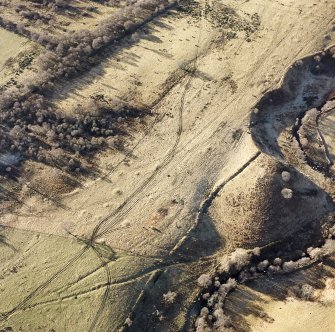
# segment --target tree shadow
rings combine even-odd
[[[243,286],[239,288],[228,296],[225,303],[225,309],[232,318],[234,327],[237,331],[246,332],[252,331],[252,327],[245,318],[251,315],[260,318],[264,321],[270,323],[275,319],[264,312],[264,306],[272,302],[279,301],[285,302],[289,297],[298,297],[297,290],[302,285],[307,284],[311,286],[315,289],[323,289],[325,286],[325,279],[328,277],[334,277],[334,273],[326,269],[320,264],[314,264],[313,266],[307,267],[288,274],[272,275],[274,276],[264,275],[253,280],[249,281]],[[331,261],[334,266],[334,260],[331,260]]]
[[[162,21],[163,20],[156,19],[158,20],[153,21],[153,25],[163,29],[169,30],[173,30],[173,26]]]
[[[173,55],[172,55],[168,53],[163,51],[157,50],[147,47],[143,46],[143,49],[152,51],[152,52],[161,56],[169,59],[173,59]]]
[[[1,245],[9,248],[13,251],[15,252],[19,251],[15,248],[15,246],[10,243],[5,235],[0,233],[0,247]],[[0,232],[2,228],[0,225]]]
[[[163,43],[163,41],[158,37],[151,34],[152,35],[146,35],[142,36],[142,39],[148,40],[148,41],[156,43]]]
[[[75,77],[69,81],[68,79],[60,81],[56,86],[55,93],[51,93],[49,97],[57,99],[64,99],[70,96],[71,94],[80,96],[79,91],[84,90],[86,86],[91,85],[94,81],[107,73],[106,68],[112,66],[124,71],[127,69],[122,64],[122,63],[137,67],[136,59],[140,59],[140,56],[133,52],[128,53],[126,57],[120,57],[117,64],[111,64],[108,60],[125,54],[125,50],[131,51],[132,47],[138,44],[141,39],[160,44],[163,41],[158,37],[153,34],[160,31],[154,27],[170,30],[174,28],[161,20],[166,15],[162,14],[161,16],[154,19],[149,24],[145,24],[135,31],[141,36],[139,40],[132,38],[130,34],[123,36],[113,44],[105,47],[95,54],[94,59],[91,63],[87,63],[87,68],[79,73],[77,73]],[[172,56],[163,52],[156,51],[154,52],[166,58],[172,58]],[[148,48],[144,47],[144,49],[150,49]]]

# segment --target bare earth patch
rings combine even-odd
[[[15,209],[1,209],[0,260],[0,327],[26,331],[50,330],[59,331],[150,331],[154,325],[157,331],[194,331],[194,318],[198,313],[196,280],[200,274],[214,268],[218,256],[231,251],[241,245],[248,247],[280,241],[311,225],[312,233],[305,242],[322,238],[324,231],[320,225],[328,218],[331,199],[323,175],[309,169],[291,148],[291,128],[299,110],[304,107],[301,93],[309,83],[319,85],[319,91],[330,89],[334,82],[322,76],[311,82],[309,74],[303,73],[302,79],[306,78],[292,103],[269,108],[273,112],[257,116],[255,106],[266,93],[278,85],[289,67],[297,60],[318,51],[333,41],[333,1],[318,1],[314,5],[303,0],[261,1],[226,1],[231,17],[241,26],[235,31],[214,16],[217,4],[213,1],[201,0],[195,7],[169,11],[141,28],[136,35],[128,36],[115,47],[106,48],[101,62],[74,79],[58,82],[47,98],[61,113],[71,116],[79,105],[88,105],[95,97],[143,107],[150,110],[150,116],[136,119],[138,127],[119,121],[127,133],[120,146],[118,139],[91,159],[98,172],[89,178],[78,176],[67,177],[64,170],[56,170],[47,165],[25,164],[32,167],[26,194],[20,196]],[[292,310],[302,312],[302,322],[313,312],[326,328],[332,324],[330,309],[323,304],[273,298],[250,286],[250,291],[265,321],[234,304],[234,291],[227,308],[242,316],[244,325],[235,325],[236,329],[278,331],[301,330],[301,321],[286,321],[284,313]],[[95,3],[98,11],[90,16],[85,27],[90,28],[111,9]],[[170,307],[164,299],[169,291],[176,293],[174,305]],[[81,19],[66,28],[67,32],[83,26]],[[292,177],[288,185],[282,178],[282,171],[289,171]],[[259,20],[256,31],[250,32],[250,24],[258,16]],[[331,141],[323,120],[320,125],[330,145]],[[8,15],[19,20],[13,9]],[[8,183],[4,179],[1,187],[6,190]],[[251,123],[250,118],[260,120],[265,122]],[[319,297],[329,300],[329,292]],[[246,290],[247,285],[240,288],[240,294]],[[69,20],[65,14],[61,22]]]

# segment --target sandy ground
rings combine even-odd
[[[25,25],[28,30],[36,33],[57,36],[70,32],[72,32],[83,29],[90,29],[95,28],[98,22],[109,17],[118,11],[125,3],[124,1],[119,1],[119,6],[106,6],[98,2],[92,2],[85,0],[72,0],[65,3],[71,7],[65,10],[55,11],[51,8],[45,5],[43,6],[37,6],[31,3],[23,3],[20,1],[10,1],[3,8],[1,5],[2,13],[2,17],[16,24],[20,23]],[[20,15],[21,11],[37,13],[39,15],[34,19],[29,19],[24,15]],[[20,5],[24,7],[20,10],[16,10]]]
[[[265,313],[274,318],[274,323],[268,323],[260,322],[253,323],[252,331],[267,331],[271,332],[274,331],[279,332],[294,331],[298,332],[309,331],[317,331],[322,332],[331,331],[334,325],[335,321],[332,313],[334,309],[334,306],[328,306],[318,303],[303,302],[295,299],[289,299],[284,302],[279,301],[277,302],[271,302],[265,309]],[[298,313],[297,317],[292,317],[292,313]]]
[[[321,332],[333,330],[334,320],[333,312],[335,303],[333,282],[334,276],[333,260],[329,260],[324,265],[320,264],[313,266],[306,270],[301,270],[289,275],[279,276],[273,278],[261,277],[259,280],[250,282],[249,284],[240,288],[236,293],[231,295],[227,300],[227,309],[242,313],[239,317],[239,327],[241,331],[251,331],[255,332],[262,331],[296,331],[300,332],[305,331],[316,331]],[[303,285],[309,285],[311,291],[309,294],[312,298],[306,299],[295,296],[294,290]],[[241,303],[242,298],[245,306],[240,310],[237,310]]]
[[[17,259],[6,260],[9,271],[20,258],[25,262],[21,272],[5,274],[0,282],[3,297],[2,310],[10,312],[5,324],[18,328],[25,326],[27,312],[33,319],[28,331],[36,331],[47,316],[58,327],[72,319],[73,310],[78,312],[71,302],[65,308],[66,298],[77,301],[79,307],[93,317],[101,330],[117,330],[136,303],[136,298],[144,286],[146,276],[160,268],[166,273],[166,266],[173,268],[176,262],[166,262],[158,267],[148,255],[162,260],[195,226],[198,209],[214,188],[232,176],[258,152],[248,132],[249,114],[253,106],[266,91],[277,84],[289,65],[294,61],[325,46],[324,36],[332,27],[334,1],[319,1],[313,5],[303,0],[293,1],[227,1],[241,12],[250,14],[259,13],[262,28],[247,41],[241,36],[228,42],[221,40],[220,33],[203,19],[199,21],[175,16],[160,19],[152,25],[152,35],[118,52],[72,85],[65,85],[57,91],[54,102],[66,112],[93,94],[102,92],[113,98],[123,99],[128,93],[136,100],[147,105],[155,105],[152,110],[155,114],[147,133],[135,133],[124,154],[116,152],[101,154],[101,170],[104,176],[63,197],[60,206],[36,197],[27,200],[22,210],[4,216],[1,224],[15,228],[9,232],[17,232],[28,238],[40,236],[29,251],[31,261],[25,259],[22,243],[17,246]],[[66,234],[65,228],[76,235],[88,237],[94,234],[95,239],[123,252],[127,263],[120,259],[113,261],[112,273],[119,273],[134,281],[134,285],[122,284],[124,294],[135,288],[139,292],[128,297],[115,296],[113,292],[121,292],[116,285],[99,287],[95,294],[100,300],[91,306],[79,297],[68,292],[70,281],[64,274],[70,273],[70,267],[76,270],[78,265],[88,268],[110,259],[108,255],[94,254],[93,250],[73,261],[82,250],[79,244]],[[53,288],[60,284],[67,291],[55,301],[49,298],[51,290],[43,286],[38,298],[33,289],[45,279]],[[185,74],[182,64],[192,59],[197,69],[193,75]],[[32,264],[45,276],[34,280],[34,286],[29,282]],[[219,236],[215,226],[210,220],[204,225],[213,240]],[[50,256],[52,267],[45,267],[39,257],[48,248],[53,252],[44,256]],[[115,277],[105,267],[102,282],[108,283]],[[90,290],[100,284],[96,279],[85,279]],[[15,298],[10,296],[18,283],[24,287]],[[79,292],[87,293],[87,288],[73,281]],[[144,256],[141,264],[132,262],[139,254]],[[178,278],[172,279],[170,288],[178,288]],[[176,320],[182,327],[184,310]],[[64,251],[66,245],[68,257],[56,254]],[[89,326],[86,320],[81,322],[84,331]],[[58,266],[57,278],[51,278]],[[177,271],[182,277],[190,273]],[[54,312],[62,309],[61,317]],[[106,293],[108,301],[112,306],[106,306]],[[169,86],[168,78],[175,83]]]
[[[135,101],[141,105],[151,106],[155,101],[159,100],[162,95],[169,86],[165,83],[173,73],[183,76],[187,74],[187,70],[197,54],[202,52],[206,52],[215,38],[219,38],[219,33],[213,29],[208,21],[194,23],[192,29],[185,29],[191,19],[187,17],[177,18],[172,15],[158,20],[138,32],[138,37],[129,40],[129,45],[115,48],[109,51],[109,55],[103,63],[95,67],[88,73],[74,82],[64,84],[55,94],[55,102],[60,110],[71,112],[76,105],[85,103],[89,97],[101,94],[111,100]],[[205,72],[196,73],[209,83],[214,79]],[[142,38],[140,42],[136,42],[136,38]]]
[[[0,84],[8,83],[8,78],[14,74],[15,74],[13,69],[16,67],[16,63],[20,55],[24,54],[28,52],[33,43],[24,38],[17,35],[1,28],[0,29],[0,76],[1,74]]]
[[[31,71],[35,65],[35,60],[42,50],[41,46],[32,41],[8,31],[0,28],[0,87],[11,87],[15,85],[20,85],[25,80],[31,76]]]
[[[104,227],[104,231],[110,229],[111,224],[119,224],[127,218],[136,232],[152,219],[157,210],[165,206],[170,207],[174,197],[184,201],[183,205],[171,206],[171,214],[156,223],[156,227],[169,225],[183,219],[183,224],[175,236],[179,237],[195,220],[186,216],[199,206],[199,202],[208,194],[215,184],[232,174],[238,165],[243,165],[255,152],[247,133],[248,113],[254,103],[267,87],[275,84],[293,60],[320,48],[320,40],[331,25],[328,19],[320,21],[325,25],[322,30],[319,22],[315,22],[308,14],[309,6],[305,8],[306,13],[299,15],[299,11],[284,9],[280,11],[278,5],[271,3],[265,8],[254,1],[238,6],[243,10],[247,10],[252,13],[259,12],[262,17],[263,29],[253,37],[254,41],[232,40],[227,45],[213,44],[208,50],[208,39],[201,43],[200,56],[197,61],[197,70],[212,78],[209,82],[199,77],[186,77],[173,87],[167,96],[160,101],[153,111],[157,114],[157,119],[150,132],[143,137],[134,137],[133,143],[136,147],[133,151],[131,144],[127,148],[132,151],[132,156],[112,155],[109,163],[105,156],[103,160],[113,171],[108,176],[108,181],[98,180],[73,194],[63,199],[63,204],[69,208],[69,212],[47,206],[47,211],[43,211],[43,203],[39,208],[42,214],[37,219],[33,216],[16,219],[11,225],[16,227],[32,229],[44,232],[60,234],[64,221],[69,219],[74,223],[72,231],[79,234],[88,234],[96,224],[89,215],[98,219],[106,217],[110,220]],[[159,34],[173,34],[181,39],[189,37],[189,31],[181,24],[176,26],[176,30],[157,30],[158,38],[164,38]],[[149,75],[152,81],[156,71],[146,59],[136,69],[145,74],[144,83]],[[141,54],[141,59],[151,58],[153,52],[145,48],[148,42],[144,41],[135,46],[134,53]],[[111,86],[118,84],[118,90],[128,90],[128,80],[124,87],[116,75],[115,84],[109,79]],[[231,86],[225,79],[230,73],[238,88],[232,93]],[[126,206],[115,217],[109,217],[113,210],[122,204]],[[185,54],[182,48],[177,48],[182,51],[174,57],[176,62],[181,63]],[[160,67],[170,66],[171,60],[162,57]],[[243,154],[238,154],[238,162],[233,156],[243,143]],[[234,140],[233,133],[238,129],[242,129],[242,136]],[[320,4],[320,13],[324,10],[326,15],[328,8]],[[214,31],[207,37],[213,39],[217,36]],[[158,79],[156,87],[164,80],[157,74]],[[272,78],[268,83],[262,79],[267,76]],[[152,43],[152,47],[162,48],[160,44]],[[146,214],[139,213],[145,206]],[[303,29],[308,22],[310,30]],[[311,36],[311,30],[319,34]],[[98,81],[108,80],[103,76]],[[201,23],[195,23],[199,30]],[[50,222],[45,222],[43,214]],[[112,241],[113,233],[108,239]],[[311,28],[314,21],[315,29]],[[291,23],[293,16],[295,21]]]
[[[20,51],[21,51],[24,44],[27,40],[3,29],[0,29],[0,66],[3,71],[3,65],[5,64],[9,57],[15,57],[16,54]]]

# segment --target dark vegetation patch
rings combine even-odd
[[[134,108],[127,105],[114,109],[95,101],[86,106],[90,109],[78,108],[73,116],[67,116],[62,113],[52,109],[52,105],[48,105],[43,95],[39,94],[32,94],[28,100],[17,101],[7,111],[0,114],[0,119],[3,124],[0,128],[1,137],[0,146],[0,151],[9,152],[21,160],[32,159],[55,166],[67,171],[81,171],[79,156],[89,156],[103,148],[112,147],[113,145],[110,139],[115,136],[124,136],[128,134],[122,128],[125,124],[146,114],[144,110]],[[18,164],[7,158],[0,170]]]
[[[225,38],[230,39],[237,38],[239,32],[243,32],[248,41],[250,36],[258,30],[261,24],[259,15],[256,13],[252,15],[239,13],[234,9],[222,3],[216,2],[212,5],[206,3],[204,10],[204,12],[199,2],[188,0],[187,1],[183,1],[178,4],[177,9],[182,13],[192,16],[195,19],[199,21],[203,14],[209,23],[211,23],[213,27],[223,29]]]
[[[116,42],[125,35],[130,34],[143,24],[147,22],[170,6],[173,2],[165,0],[149,0],[133,4],[131,3],[107,19],[100,22],[94,31],[81,30],[67,36],[56,37],[43,34],[30,33],[24,26],[7,21],[0,17],[0,25],[23,35],[45,46],[48,51],[37,58],[37,72],[25,80],[22,85],[15,85],[4,90],[0,97],[0,156],[6,156],[2,161],[0,168],[2,175],[12,174],[19,166],[22,161],[29,159],[58,167],[67,172],[87,172],[82,163],[83,158],[87,158],[102,149],[115,146],[115,137],[127,136],[127,128],[129,124],[135,124],[137,120],[148,113],[145,109],[123,104],[111,105],[100,96],[93,97],[92,102],[75,110],[73,115],[67,116],[57,110],[49,101],[49,97],[57,84],[81,74],[85,72],[99,61],[98,55],[102,50]],[[33,1],[35,3],[47,6],[54,5],[68,10],[67,1]],[[20,60],[19,67],[24,68],[31,64],[32,59],[28,56]],[[13,162],[13,156],[17,157],[17,161]]]

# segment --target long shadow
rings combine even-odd
[[[208,257],[214,254],[219,248],[223,248],[225,246],[225,242],[217,231],[214,222],[208,214],[205,214],[198,223],[196,227],[188,234],[186,240],[181,247],[177,250],[177,254],[188,258],[189,261],[195,261],[201,258]]]
[[[274,174],[270,179],[268,175],[264,179],[260,179],[259,184],[263,189],[260,198],[256,192],[254,203],[257,207],[253,216],[250,221],[250,225],[260,225],[258,230],[251,228],[250,233],[251,238],[256,233],[254,240],[243,246],[253,248],[257,246],[264,247],[262,251],[262,259],[272,260],[278,256],[286,261],[300,259],[303,251],[309,247],[321,245],[324,240],[323,228],[330,225],[329,218],[332,214],[335,207],[331,196],[294,168],[275,161],[273,172]],[[178,252],[184,252],[197,258],[216,252],[218,248],[224,246],[224,242],[220,237],[208,215],[204,214],[197,228],[190,238]],[[240,290],[236,293],[241,295],[234,299],[234,308],[230,311],[235,312],[233,322],[244,322],[239,316],[250,314],[250,306],[253,312],[266,318],[260,305],[252,304],[260,300],[252,293],[242,294]],[[284,187],[293,190],[293,198],[285,199],[281,192]],[[200,310],[201,306],[196,303],[189,308],[187,316],[192,320],[191,311]],[[291,179],[287,182],[283,181],[281,175],[283,171],[290,171]],[[238,331],[249,331],[248,329],[244,329],[237,323]],[[192,324],[188,321],[188,327]],[[184,331],[188,331],[185,325]]]
[[[160,28],[168,30],[173,30],[173,26],[164,22],[161,20],[157,20],[153,22],[153,26],[154,25]]]
[[[3,245],[11,249],[12,251],[17,252],[18,250],[10,243],[8,241],[6,236],[2,234],[0,234],[0,246]]]
[[[148,41],[156,43],[162,43],[162,41],[159,37],[152,35],[146,35],[141,38],[147,40],[148,40]]]
[[[262,202],[259,206],[261,226],[259,237],[263,243],[256,242],[259,246],[274,242],[278,243],[266,249],[264,258],[269,259],[280,257],[285,260],[298,259],[308,246],[317,246],[323,243],[324,239],[323,227],[330,224],[328,217],[334,212],[334,203],[330,195],[293,167],[277,161],[277,171],[273,178],[261,185],[265,188]],[[299,123],[307,110],[313,107],[320,107],[335,84],[335,60],[327,49],[324,53],[307,57],[296,63],[290,68],[283,79],[281,87],[265,94],[261,100],[256,104],[250,119],[251,134],[255,143],[262,152],[271,156],[280,161],[284,159],[284,154],[278,140],[281,133],[288,127],[294,127],[295,123]],[[272,322],[273,318],[264,313],[261,303],[267,301],[260,295],[265,294],[272,300],[284,301],[298,285],[306,283],[316,288],[324,288],[323,279],[327,273],[320,265],[283,275],[269,276],[265,275],[247,283],[245,287],[240,288],[226,299],[225,309],[229,315],[233,317],[233,327],[239,331],[248,332],[253,330],[245,318],[251,314],[268,322]],[[293,190],[293,197],[289,199],[281,198],[281,191],[284,187]],[[285,170],[291,173],[291,179],[287,182],[282,181],[280,173]]]
[[[96,60],[93,65],[88,65],[88,69],[84,71],[76,76],[69,85],[68,80],[57,84],[55,91],[57,94],[61,88],[61,98],[66,98],[73,94],[75,94],[74,89],[83,90],[89,85],[93,83],[98,77],[102,77],[107,72],[106,69],[111,64],[108,64],[108,59],[114,58],[118,58],[118,56],[124,54],[125,49],[131,51],[133,46],[138,44],[141,39],[148,40],[155,43],[162,43],[161,39],[155,36],[154,34],[156,30],[154,25],[156,25],[164,29],[170,29],[170,27],[158,18],[157,18],[152,21],[150,26],[146,25],[139,29],[137,31],[141,37],[140,40],[132,39],[130,35],[127,35],[120,38],[112,45],[107,47],[101,52],[95,56]],[[131,52],[128,54],[132,59],[127,58],[129,57],[120,58],[119,64],[125,63],[135,66],[137,66],[135,59],[139,59],[141,57]],[[167,55],[162,52],[162,57],[167,57]],[[65,84],[68,88],[63,89],[62,86]],[[141,31],[145,31],[145,34],[141,34]],[[51,99],[55,95],[50,95]],[[74,84],[74,87],[70,87]]]
[[[325,285],[324,281],[326,277],[332,277],[335,275],[328,271],[318,264],[311,267],[299,270],[288,274],[272,276],[265,275],[246,283],[245,287],[238,289],[226,298],[225,309],[229,315],[233,318],[233,322],[234,327],[237,331],[246,332],[252,331],[252,326],[247,322],[246,317],[250,315],[260,318],[264,321],[269,323],[273,322],[273,318],[264,312],[263,305],[273,301],[286,301],[287,297],[297,296],[299,299],[299,289],[303,284],[307,284],[311,286],[315,289],[323,289]]]
[[[152,51],[152,52],[161,56],[165,58],[172,59],[173,59],[173,55],[170,54],[166,52],[153,49],[152,49],[148,47],[143,46],[143,49]]]

